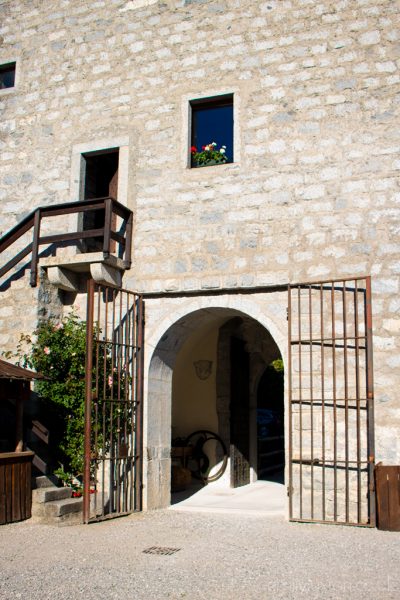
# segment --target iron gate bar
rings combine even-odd
[[[83,490],[83,521],[86,525],[89,521],[90,515],[90,463],[91,441],[91,418],[90,418],[92,402],[92,393],[93,349],[93,317],[94,283],[94,279],[89,279],[88,283],[87,302],[86,337],[86,352],[85,375],[85,405],[84,409],[85,413],[84,438],[84,467]]]
[[[374,425],[374,404],[373,381],[373,358],[372,335],[372,308],[371,277],[366,277],[366,321],[367,329],[366,333],[367,341],[367,348],[366,352],[367,360],[367,398],[369,401],[367,404],[367,421],[368,443],[369,477],[369,515],[371,523],[374,527],[376,523],[375,481],[374,480],[375,454]]]
[[[344,370],[345,401],[345,459],[346,463],[345,470],[345,510],[346,522],[349,522],[349,471],[348,467],[349,455],[349,433],[348,396],[348,376],[347,363],[348,359],[347,350],[347,331],[346,308],[346,303],[345,284],[343,284],[342,297],[343,330],[344,336],[344,350],[343,354]]]
[[[337,421],[336,376],[336,335],[335,318],[334,287],[332,283],[331,290],[331,314],[332,336],[332,354],[333,376],[333,407],[334,429],[334,521],[337,521]]]
[[[349,406],[349,409],[357,410],[360,402],[368,403],[368,400],[363,398],[348,398],[347,401],[348,403],[353,402],[357,404],[354,406]],[[313,403],[315,405],[318,403],[322,405],[323,402],[327,406],[333,406],[333,403],[330,403],[322,398],[315,398],[314,396]],[[341,402],[345,405],[345,398],[337,398],[337,404]],[[302,399],[302,404],[311,404],[311,400]],[[300,403],[300,400],[293,399],[292,404],[296,404]],[[366,408],[366,404],[365,406],[364,408]]]
[[[311,407],[310,411],[311,443],[310,454],[311,452],[311,517],[314,518],[314,467],[313,463],[314,441],[313,418],[313,371],[312,348],[313,341],[312,328],[312,312],[311,291],[311,287],[310,285],[308,294],[309,318],[309,322],[310,340],[309,345],[310,353],[309,351],[310,389],[310,403]]]
[[[143,454],[141,446],[141,441],[143,438],[143,391],[144,369],[144,326],[145,318],[144,309],[145,311],[143,297],[139,296],[137,303],[138,313],[137,323],[144,325],[136,328],[136,347],[141,349],[136,361],[136,404],[138,408],[137,421],[136,425],[137,429],[137,433],[135,439],[135,455],[137,463],[137,467],[135,470],[135,483],[136,497],[135,501],[139,511],[142,510],[143,496],[142,498],[143,478]]]
[[[326,519],[326,497],[325,456],[325,366],[324,343],[321,343],[321,406],[322,404],[321,417],[322,421],[321,426],[321,432],[322,440],[321,438],[322,458],[322,518]],[[323,286],[321,283],[319,290],[320,294],[320,336],[322,342],[324,339],[324,319]]]
[[[143,344],[144,304],[142,299],[137,293],[108,286],[100,286],[91,279],[88,283],[86,385],[85,410],[85,457],[83,519],[84,523],[126,515],[142,509],[142,453],[141,440],[142,430],[143,358]],[[90,492],[91,477],[94,477],[95,492],[91,507]]]
[[[292,336],[292,295],[289,286],[288,288],[288,307],[287,311],[288,329],[288,362],[289,366],[288,373],[288,384],[289,406],[289,421],[288,442],[289,466],[288,464],[289,476],[289,484],[287,488],[287,491],[289,499],[289,517],[291,520],[293,513],[293,463],[291,459],[293,455],[293,434],[292,430],[293,416],[293,408],[292,399],[293,395],[292,390],[293,390],[292,363],[292,346],[291,342]]]
[[[373,467],[374,462],[371,288],[370,276],[328,281],[288,285],[289,389],[289,456],[289,501],[290,519],[297,521],[375,526]],[[330,516],[327,512],[327,486],[332,476],[334,481],[329,498],[334,507]],[[298,426],[296,441],[296,457],[294,453],[294,406],[297,406],[296,415]],[[316,422],[320,428],[321,449],[316,453]],[[362,492],[365,484],[368,500],[364,510]],[[297,308],[296,338],[294,336],[293,317]],[[319,368],[314,361],[317,357],[313,350],[319,346]],[[361,385],[362,368],[365,372],[365,389]],[[294,369],[293,347],[296,347],[296,373]],[[313,326],[319,308],[319,326]],[[360,309],[363,316],[363,330],[360,330]],[[362,443],[361,434],[365,427],[366,441]],[[329,323],[325,321],[326,311],[330,312]],[[297,294],[296,303],[292,302],[292,294]],[[294,478],[293,465],[296,465],[296,482]],[[327,471],[334,473],[327,480]],[[330,385],[328,395],[326,385],[328,380]],[[331,441],[327,448],[327,435]],[[316,514],[316,499],[318,499],[318,510]],[[362,476],[367,474],[367,484]],[[327,429],[328,417],[331,429]],[[296,510],[293,504],[296,496]]]
[[[293,456],[292,460],[294,464],[302,462],[304,464],[309,464],[309,465],[313,464],[317,466],[323,465],[323,461],[316,457],[312,459],[306,459],[303,457],[300,462],[300,459]],[[357,469],[359,464],[364,464],[368,466],[363,469],[368,471],[369,465],[369,460],[359,461],[355,460],[351,461],[347,461],[346,459],[337,459],[336,462],[338,464],[353,464],[357,465]],[[327,468],[331,466],[334,467],[333,461],[326,460],[324,462],[324,466]],[[329,465],[329,462],[332,462],[332,465]]]
[[[361,424],[360,391],[359,368],[359,351],[360,349],[359,342],[358,303],[358,283],[356,279],[355,283],[354,306],[355,321],[354,323],[355,329],[354,334],[356,347],[355,370],[356,394],[356,407],[357,413],[356,417],[357,429],[357,462],[358,466],[357,477],[357,517],[359,522],[361,519],[361,463],[361,447],[360,430]]]
[[[302,519],[303,505],[303,498],[302,493],[303,485],[302,477],[303,473],[302,452],[302,436],[300,436],[300,444],[299,448],[300,454],[300,480],[299,484],[300,490],[300,516]],[[301,340],[301,305],[300,288],[298,288],[298,339]],[[300,401],[299,406],[300,413],[299,414],[299,427],[301,432],[302,430],[302,378],[300,378],[299,385],[299,397]],[[302,363],[301,346],[299,346],[299,368],[300,374],[302,371]]]

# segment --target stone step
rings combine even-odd
[[[71,496],[72,492],[72,488],[45,488],[33,490],[32,515],[33,521],[41,523],[59,525],[73,525],[82,523],[83,497],[76,498]],[[95,504],[96,498],[91,495],[90,502],[90,511],[91,517],[101,514],[101,509],[99,505],[95,511]],[[69,496],[57,499],[49,500],[56,491]]]
[[[41,503],[34,503],[32,506],[32,518],[34,522],[55,525],[73,525],[82,523],[82,506],[83,502],[82,498],[68,498]]]
[[[44,503],[71,498],[72,493],[72,489],[68,487],[44,487],[33,490],[32,495],[32,503]]]
[[[59,480],[53,475],[54,476],[50,476],[42,475],[44,476],[40,476],[33,478],[32,484],[32,488],[34,489],[43,488],[52,488],[56,486]]]
[[[82,497],[78,498],[68,498],[54,501],[46,503],[44,507],[45,516],[50,517],[63,517],[72,513],[81,513],[83,505],[83,498]]]

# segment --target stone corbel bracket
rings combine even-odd
[[[40,266],[46,268],[49,282],[61,290],[72,292],[83,292],[86,288],[86,283],[88,276],[91,277],[98,283],[105,286],[109,285],[120,288],[122,285],[122,278],[124,269],[122,260],[112,255],[104,259],[103,253],[88,253],[65,257],[52,257],[41,261]]]
[[[68,269],[63,267],[54,266],[48,268],[47,271],[48,278],[51,284],[65,291],[76,292],[80,291],[79,281],[80,279],[78,274]]]
[[[109,265],[102,263],[92,263],[90,266],[90,273],[93,279],[98,283],[104,285],[110,285],[121,288],[122,284],[122,275],[121,271]]]

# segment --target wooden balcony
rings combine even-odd
[[[122,271],[131,267],[131,252],[133,213],[111,197],[95,199],[37,208],[0,239],[0,255],[21,239],[26,234],[32,233],[32,240],[23,248],[17,250],[15,255],[0,268],[0,278],[19,265],[25,258],[29,256],[30,270],[30,285],[34,288],[37,284],[38,266],[40,255],[40,248],[44,246],[53,247],[54,252],[61,246],[76,246],[78,253],[60,259],[53,256],[47,263],[43,262],[43,266],[79,272],[90,270],[92,264],[102,265],[99,272],[105,274],[113,268]],[[65,221],[61,217],[83,214],[82,223],[94,223],[94,228],[78,227],[73,231],[65,232]],[[43,235],[44,223],[49,226],[49,220],[58,217],[55,226],[60,232]],[[90,245],[91,251],[85,250],[85,244],[89,239]],[[119,217],[119,230],[116,230]],[[64,289],[71,289],[67,284]]]

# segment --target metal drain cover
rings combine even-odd
[[[177,548],[163,547],[153,546],[143,550],[143,553],[161,555],[171,555],[179,551],[180,549],[181,548]]]

